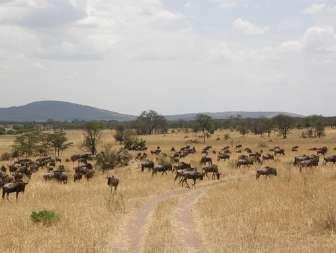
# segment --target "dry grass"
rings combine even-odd
[[[307,171],[301,174],[290,164],[295,154],[290,151],[292,146],[300,145],[298,154],[311,153],[308,149],[314,146],[328,145],[332,154],[336,140],[336,130],[327,130],[327,136],[320,140],[300,139],[300,132],[293,132],[287,140],[276,137],[258,137],[250,135],[243,137],[234,132],[224,131],[216,134],[206,142],[217,150],[224,146],[242,144],[256,150],[264,149],[266,151],[273,146],[278,145],[285,148],[287,155],[279,160],[266,163],[279,169],[279,178],[255,180],[255,171],[258,167],[236,169],[230,161],[219,163],[224,179],[223,183],[208,187],[205,195],[196,206],[201,218],[201,230],[210,252],[332,252],[336,247],[335,232],[336,226],[336,184],[335,167],[322,166],[311,172]],[[71,182],[67,185],[43,182],[42,177],[43,171],[34,174],[25,194],[19,201],[0,201],[0,235],[3,239],[0,244],[0,252],[108,252],[111,240],[119,234],[117,229],[134,208],[141,208],[137,204],[152,195],[157,195],[176,189],[172,175],[152,177],[150,173],[140,173],[137,163],[133,162],[127,167],[112,172],[122,180],[117,194],[111,194],[105,180],[105,176],[100,171],[92,181],[76,183]],[[168,217],[175,205],[175,201],[164,201],[155,212],[152,220],[148,225],[148,233],[144,252],[178,252],[183,250],[174,245]],[[185,133],[175,133],[166,135],[144,136],[151,150],[159,146],[165,151],[169,151],[171,147],[179,148],[186,144]],[[44,209],[51,210],[60,215],[60,220],[50,226],[34,224],[30,219],[31,212]],[[80,151],[82,136],[81,131],[68,131],[68,137],[76,144],[64,154],[64,158]],[[0,153],[8,151],[12,145],[13,137],[0,137]],[[186,160],[199,168],[200,153],[189,156]],[[113,143],[112,131],[104,131],[103,144]],[[231,139],[216,141],[216,136],[223,136],[229,132]],[[72,175],[72,162],[66,164],[68,176]],[[204,144],[194,144],[199,152]],[[189,138],[198,139],[193,133],[188,133]],[[231,159],[237,159],[238,154],[234,154]],[[215,159],[216,155],[210,154]]]
[[[144,248],[144,252],[149,253],[176,253],[181,252],[178,245],[176,238],[174,238],[173,227],[172,227],[170,215],[177,203],[177,199],[172,199],[160,203],[158,207],[153,215],[151,224],[146,235],[145,243]]]

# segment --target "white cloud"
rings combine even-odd
[[[326,55],[330,54],[330,56],[335,56],[336,50],[336,35],[335,30],[331,27],[322,27],[317,26],[309,28],[304,34],[303,43],[304,47],[308,52],[322,54]]]
[[[242,19],[243,18],[239,18],[233,21],[233,27],[238,31],[246,35],[259,35],[264,34],[270,29],[267,27],[262,27],[252,23],[250,21]]]
[[[221,8],[234,8],[240,6],[245,7],[249,6],[249,0],[208,0],[211,2],[217,5]]]
[[[336,6],[325,4],[327,3],[315,3],[317,4],[313,4],[307,7],[304,12],[309,15],[336,15]]]

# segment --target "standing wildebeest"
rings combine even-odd
[[[205,165],[205,166],[208,165],[212,165],[213,163],[211,157],[210,157],[205,156],[201,158],[200,164]]]
[[[6,196],[9,201],[9,194],[15,192],[16,194],[16,199],[18,199],[18,196],[20,192],[24,193],[25,189],[25,188],[28,183],[22,182],[22,181],[20,182],[8,183],[3,186],[3,190],[2,197],[4,199],[6,194]]]
[[[218,181],[220,179],[220,175],[218,166],[214,164],[210,166],[208,166],[203,168],[202,170],[206,177],[208,178],[208,173],[212,173],[212,178],[213,180],[217,178]]]
[[[267,177],[272,176],[277,176],[277,170],[274,168],[269,167],[265,167],[265,168],[258,170],[257,169],[256,175],[256,179],[258,179],[261,175],[262,177],[262,175]]]
[[[119,179],[114,176],[110,176],[112,177],[107,177],[107,184],[111,189],[111,193],[113,189],[114,187],[114,191],[117,191],[117,188],[119,184]]]
[[[281,155],[285,156],[285,150],[284,149],[276,148],[275,148],[273,152],[274,152],[274,156]]]
[[[203,180],[204,178],[204,173],[202,173],[195,171],[183,171],[181,177],[182,175],[182,181],[181,179],[182,184],[182,188],[185,182],[188,188],[190,188],[190,187],[187,181],[188,181],[188,179],[193,181],[193,185],[195,188],[196,184],[196,180]]]
[[[147,168],[150,170],[152,170],[154,167],[154,162],[149,160],[147,160],[141,163],[141,171],[144,172],[144,169]]]
[[[167,174],[167,171],[172,171],[172,165],[170,164],[167,164],[163,165],[159,165],[153,168],[152,170],[152,174],[153,176],[157,174],[158,172],[162,172],[162,176],[163,174]]]
[[[219,153],[217,157],[217,161],[223,160],[226,161],[224,160],[229,160],[230,159],[230,155],[225,153]]]
[[[334,156],[325,157],[324,160],[324,164],[331,163],[333,163],[335,166],[336,160],[336,155],[332,155]]]
[[[327,155],[328,149],[325,145],[324,147],[318,148],[316,151],[318,156],[319,155],[323,155],[323,157],[326,153]]]

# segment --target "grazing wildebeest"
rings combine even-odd
[[[149,160],[147,160],[142,163],[141,164],[141,171],[144,172],[144,169],[147,168],[150,170],[152,170],[154,167],[154,162]]]
[[[79,181],[81,180],[83,176],[82,173],[78,173],[76,172],[73,177],[74,181],[74,182]]]
[[[296,146],[292,147],[292,152],[297,152],[299,148],[299,146]]]
[[[212,178],[213,180],[217,178],[218,181],[220,179],[220,175],[218,166],[214,164],[210,166],[208,166],[203,168],[202,170],[206,177],[208,178],[208,173],[212,173]]]
[[[213,164],[212,159],[213,158],[205,156],[201,158],[200,164],[205,165],[205,166],[208,165],[212,165]]]
[[[237,167],[240,168],[242,166],[249,166],[254,164],[254,161],[251,159],[239,159],[237,163]]]
[[[88,182],[89,180],[89,179],[93,178],[93,177],[95,173],[95,171],[93,170],[88,170],[85,175],[85,176]]]
[[[284,149],[276,148],[278,149],[274,149],[273,153],[274,151],[274,156],[278,155],[282,155],[285,156],[285,150]]]
[[[202,173],[195,171],[184,171],[182,174],[182,178],[181,183],[182,181],[182,188],[185,183],[189,189],[190,187],[187,181],[190,180],[194,181],[193,182],[193,187],[197,186],[196,185],[196,180],[203,180],[204,178],[204,173]]]
[[[267,154],[262,156],[262,160],[266,160],[264,161],[269,160],[274,160],[274,158],[275,160],[274,155],[270,154]]]
[[[185,163],[186,162],[182,162],[178,163],[178,164],[174,166],[174,170],[183,170],[191,168],[191,164]]]
[[[244,149],[244,151],[250,154],[251,152],[252,154],[252,150],[251,149],[247,147],[247,148]]]
[[[266,177],[273,176],[277,176],[277,170],[274,168],[269,167],[265,167],[265,168],[258,170],[257,169],[256,175],[256,179],[260,178],[259,177],[263,175],[264,176],[268,176]]]
[[[319,156],[315,155],[311,155],[313,156],[308,157],[308,160],[307,158],[298,162],[298,167],[299,165],[300,172],[302,172],[302,168],[308,167],[306,168],[317,167],[319,164]]]
[[[18,182],[8,183],[3,186],[3,190],[2,197],[4,199],[6,194],[6,197],[9,201],[9,194],[15,192],[16,194],[16,199],[18,199],[18,196],[20,192],[24,193],[25,189],[25,188],[28,183],[24,182],[20,181],[22,182]]]
[[[324,160],[324,164],[331,163],[333,163],[335,166],[336,160],[336,155],[332,155],[334,156],[325,157]]]
[[[217,157],[217,161],[223,160],[226,161],[224,160],[229,160],[230,159],[230,155],[229,155],[225,153],[219,153]]]
[[[113,190],[114,187],[114,191],[117,191],[117,188],[119,184],[119,179],[114,176],[109,176],[111,177],[107,177],[107,184],[111,189],[111,193]]]

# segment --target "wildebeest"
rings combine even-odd
[[[205,165],[205,166],[208,165],[212,165],[213,164],[212,159],[213,158],[205,156],[201,158],[200,164]]]
[[[266,160],[264,161],[269,160],[274,160],[274,155],[270,154],[267,154],[262,156],[262,160]]]
[[[266,177],[273,176],[277,176],[277,170],[274,168],[269,167],[265,167],[265,168],[258,170],[257,169],[256,175],[256,179],[257,179],[261,176],[268,176]]]
[[[334,156],[329,156],[324,158],[324,164],[331,163],[335,164],[336,162],[336,155],[332,155]]]
[[[193,187],[197,186],[196,185],[196,181],[199,180],[204,180],[204,175],[206,174],[195,171],[183,171],[181,177],[183,178],[181,179],[182,185],[183,188],[184,183],[186,184],[189,189],[190,187],[187,181],[190,180],[194,181],[193,182]]]
[[[150,170],[152,170],[154,167],[154,162],[149,160],[147,160],[141,163],[141,171],[144,172],[144,169],[147,168]]]
[[[172,165],[170,164],[164,164],[166,165],[161,165],[155,166],[152,170],[152,174],[153,176],[157,174],[159,172],[160,172],[163,174],[161,175],[166,174],[167,174],[167,171],[172,171]]]
[[[217,161],[223,160],[226,161],[224,160],[229,160],[230,159],[230,155],[229,155],[225,153],[219,153],[217,157]]]
[[[107,177],[107,184],[111,189],[111,193],[113,190],[114,188],[114,191],[117,191],[117,188],[119,184],[119,179],[114,176],[109,176],[111,177]]]
[[[210,166],[208,166],[203,168],[202,170],[206,177],[208,177],[208,173],[212,173],[212,178],[213,180],[217,178],[218,181],[220,179],[220,175],[218,166],[214,164]]]
[[[18,182],[8,183],[3,186],[2,198],[4,199],[6,194],[6,197],[9,201],[9,194],[15,192],[16,194],[16,199],[18,199],[18,196],[20,192],[24,193],[25,192],[25,188],[28,183],[20,181],[21,182]]]

